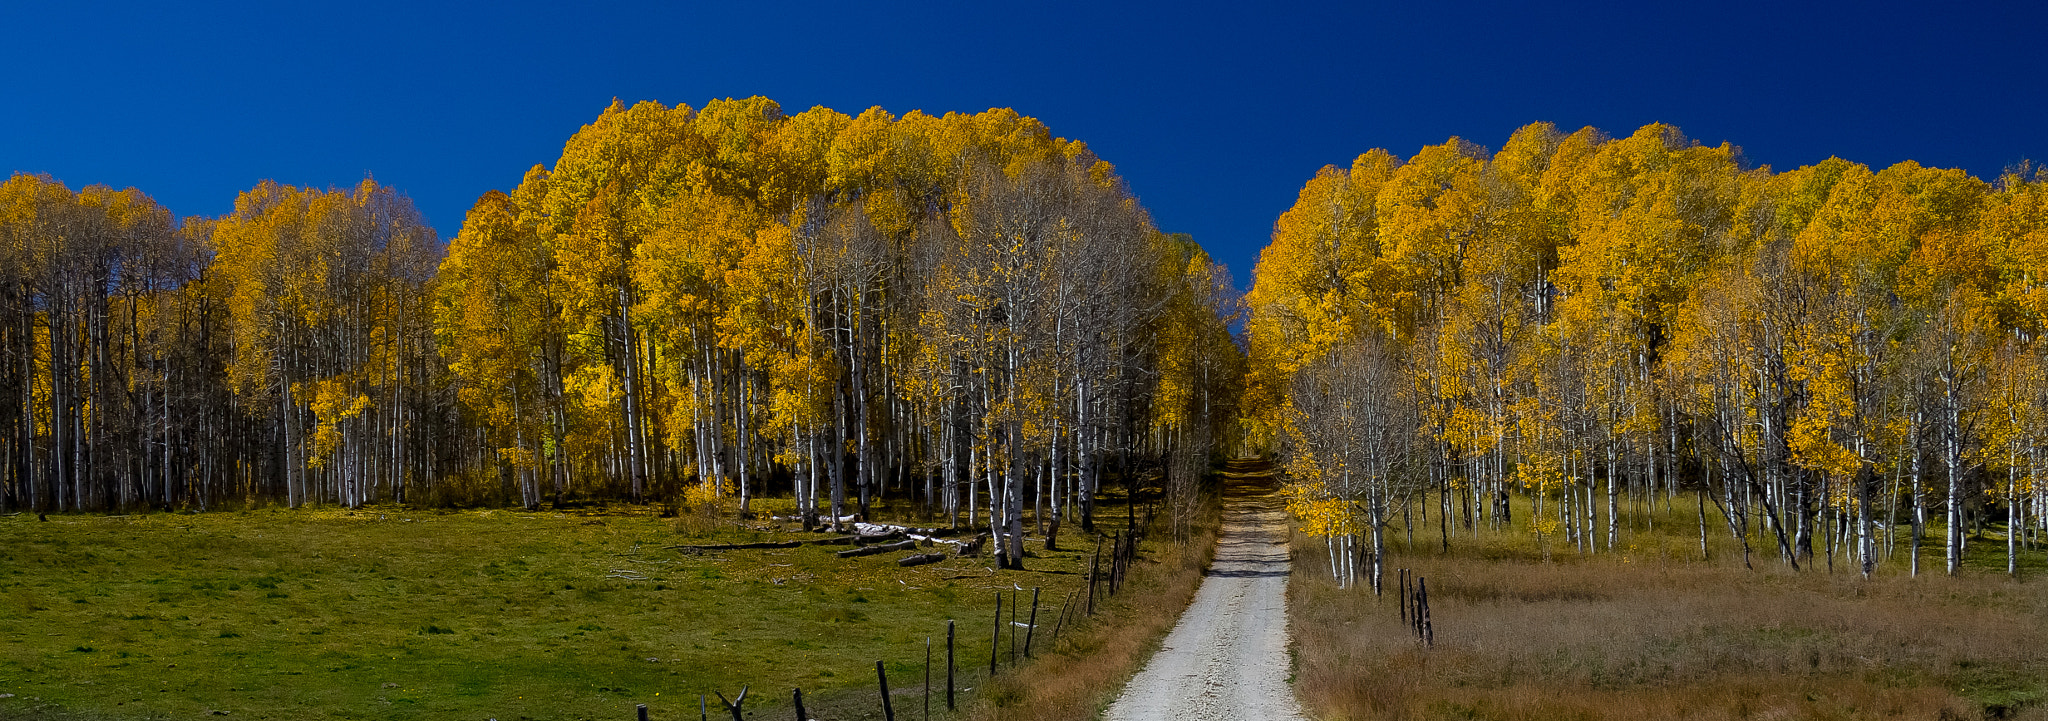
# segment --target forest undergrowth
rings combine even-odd
[[[814,718],[881,718],[874,663],[885,662],[899,713],[920,709],[927,638],[934,644],[934,715],[943,719],[945,621],[957,619],[957,668],[964,714],[985,692],[994,596],[1041,587],[1040,631],[1048,634],[1063,599],[1083,594],[1091,540],[1071,525],[1051,552],[1034,532],[1023,572],[995,572],[986,554],[908,569],[895,564],[899,553],[840,560],[834,546],[687,553],[665,546],[820,538],[770,519],[786,499],[756,499],[756,519],[743,521],[694,509],[663,519],[655,507],[618,505],[569,511],[427,510],[397,506],[115,516],[0,516],[0,695],[0,719],[114,719],[204,716],[219,710],[240,718],[373,718],[624,719],[645,702],[654,718],[696,717],[700,695],[748,693],[749,712],[786,716],[792,689],[802,688]],[[1064,628],[1054,662],[1030,665],[1029,679],[1063,678],[1103,657],[1128,657],[1127,636],[1179,597],[1201,537],[1183,550],[1155,532],[1127,592],[1099,602],[1096,618]],[[911,504],[894,499],[877,505],[876,520],[926,524]],[[994,694],[1038,704],[1044,689],[1017,691],[1007,655]],[[1125,525],[1122,496],[1106,496],[1098,521],[1105,533]],[[1006,699],[977,718],[1013,718]]]
[[[1940,536],[1928,540],[1920,577],[1908,577],[1904,542],[1869,582],[1839,558],[1832,574],[1821,557],[1799,572],[1760,556],[1755,571],[1742,568],[1739,548],[1721,531],[1702,561],[1696,524],[1681,500],[1655,514],[1657,526],[1623,534],[1620,552],[1581,557],[1552,537],[1546,549],[1524,530],[1457,532],[1445,554],[1436,520],[1417,531],[1413,547],[1396,531],[1382,598],[1366,582],[1341,590],[1333,582],[1323,541],[1299,535],[1289,606],[1298,651],[1296,692],[1318,719],[1904,719],[2048,718],[2048,593],[2039,566],[2023,569],[2019,582],[2005,576],[2004,542],[1992,536],[1973,543],[1961,577],[1940,574]],[[1435,647],[1423,649],[1403,623],[1397,592],[1400,567],[1427,579]]]

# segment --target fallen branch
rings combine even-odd
[[[947,553],[928,553],[909,556],[899,559],[898,564],[902,567],[910,567],[937,563],[948,559]]]
[[[971,542],[971,539],[966,541],[941,538],[931,536],[915,534],[907,534],[909,538],[919,541],[929,547],[939,544],[948,544],[957,554],[961,548]]]
[[[915,541],[906,540],[895,543],[883,544],[867,546],[841,551],[836,554],[839,558],[850,558],[911,549],[915,547]]]
[[[663,547],[670,550],[695,551],[737,550],[766,549],[778,549],[795,548],[803,545],[804,541],[736,543],[695,545],[673,545]]]

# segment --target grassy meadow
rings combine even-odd
[[[644,507],[531,512],[500,510],[440,511],[370,507],[116,516],[0,517],[0,695],[0,718],[63,719],[193,718],[223,711],[239,719],[626,719],[644,702],[654,718],[697,718],[698,695],[752,688],[746,707],[762,718],[787,716],[791,689],[801,687],[813,717],[880,718],[873,663],[885,660],[899,713],[921,709],[925,640],[934,642],[936,717],[943,715],[945,620],[957,619],[961,687],[984,685],[996,593],[1043,586],[1040,629],[1049,634],[1062,600],[1083,583],[1091,542],[1075,527],[1061,532],[1061,551],[1047,552],[1035,537],[1026,571],[995,573],[986,555],[908,569],[897,566],[898,553],[838,560],[838,546],[683,553],[664,545],[806,539],[820,536],[694,514],[664,520]],[[1136,587],[1079,630],[1071,620],[1060,643],[1069,656],[1088,654],[1090,629],[1121,627],[1119,614],[1166,611],[1138,600],[1159,594],[1158,566],[1185,572],[1181,564],[1143,564]],[[1001,703],[970,712],[979,696],[968,692],[961,713],[1000,714]],[[1110,505],[1103,516],[1122,527],[1121,506]]]
[[[1749,571],[1724,526],[1709,525],[1709,558],[1701,559],[1696,510],[1682,501],[1658,511],[1655,528],[1624,526],[1621,552],[1582,557],[1556,538],[1540,546],[1526,531],[1459,533],[1443,554],[1437,525],[1417,529],[1414,548],[1397,532],[1383,599],[1364,584],[1341,591],[1333,585],[1322,540],[1298,536],[1289,610],[1298,651],[1296,689],[1304,704],[1319,719],[2048,719],[2048,586],[2039,549],[2027,553],[2019,582],[2006,577],[2002,528],[1970,544],[1964,574],[1954,579],[1941,574],[1940,529],[1923,552],[1920,578],[1909,578],[1903,528],[1899,550],[1866,582],[1840,557],[1831,573],[1822,557],[1802,572],[1781,565],[1772,549],[1760,546]],[[1403,566],[1427,578],[1436,647],[1421,650],[1400,619],[1395,570]]]

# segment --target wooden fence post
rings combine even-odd
[[[1118,573],[1121,560],[1122,538],[1121,532],[1112,533],[1110,556],[1111,565],[1107,572],[1106,584],[1108,594],[1114,596],[1117,592]]]
[[[1419,580],[1420,576],[1413,576],[1410,580],[1410,584],[1404,599],[1409,611],[1407,620],[1413,632],[1420,641],[1423,635],[1422,624],[1422,614],[1421,597],[1416,588],[1416,584]]]
[[[808,716],[803,703],[803,699],[801,689],[794,689],[794,702],[797,721],[809,721]]]
[[[1031,658],[1031,646],[1035,633],[1036,616],[1038,609],[1041,587],[1034,587],[1033,601],[1026,629],[1026,637],[1024,647],[1024,657],[1027,659]]]
[[[1101,555],[1102,536],[1098,534],[1096,547],[1088,576],[1087,614],[1092,616],[1095,608],[1096,585]]]
[[[949,711],[955,710],[955,621],[949,618],[947,629],[947,655],[948,665],[946,695],[946,704]]]
[[[991,646],[990,669],[989,673],[992,678],[996,673],[999,654],[1002,626],[1002,595],[999,591],[996,598],[996,607]]]
[[[648,712],[646,704],[637,704],[637,717],[638,721],[648,721]]]
[[[928,721],[930,714],[931,682],[931,639],[927,636],[925,653],[923,696],[924,719]]]
[[[718,696],[735,721],[745,721],[742,710],[742,705],[748,694],[748,686],[743,686],[742,691],[732,700],[725,699],[721,692],[714,690],[714,694]]]
[[[1407,603],[1408,591],[1408,569],[1401,567],[1398,571],[1398,576],[1401,619],[1405,626],[1408,621]]]
[[[1433,626],[1428,602],[1426,582],[1426,578],[1419,578],[1418,582],[1421,613],[1421,623],[1423,634],[1423,641],[1426,648],[1433,648]]]
[[[1119,570],[1119,578],[1118,583],[1119,591],[1127,583],[1128,571],[1136,557],[1136,550],[1139,540],[1137,532],[1126,536],[1123,561]]]
[[[885,671],[884,663],[878,659],[875,664],[885,717],[885,721],[894,721],[893,708]]]
[[[1011,597],[1009,624],[1010,645],[1009,654],[1013,667],[1017,664],[1018,657],[1016,623],[1019,604],[1017,600],[1017,595],[1014,591]]]
[[[1135,558],[1135,550],[1139,541],[1139,532],[1134,531],[1126,536],[1122,562],[1120,567],[1118,584],[1119,590],[1127,583],[1128,571]]]

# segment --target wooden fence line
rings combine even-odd
[[[1149,506],[1142,524],[1125,532],[1096,533],[1096,544],[1087,574],[1086,597],[1079,588],[1069,592],[1062,602],[1048,644],[1056,644],[1070,615],[1077,609],[1091,617],[1095,612],[1098,584],[1104,587],[1103,593],[1111,597],[1123,589],[1130,566],[1139,559],[1138,552],[1148,535],[1156,509]],[[1010,661],[1013,668],[1019,663],[1018,626],[1025,628],[1021,658],[1032,659],[1042,587],[1033,587],[1029,615],[1024,623],[1018,623],[1021,588],[1009,592]],[[947,619],[945,703],[948,711],[957,711],[957,686],[956,619]],[[1005,592],[997,590],[990,647],[989,674],[992,680],[998,673],[1003,639]],[[875,668],[885,721],[895,721],[892,696],[889,689],[885,661],[876,660]],[[925,638],[923,705],[925,721],[930,720],[932,687],[932,640]],[[1418,637],[1428,642],[1426,586],[1414,595],[1418,610],[1414,613]],[[737,697],[728,701],[720,691],[713,692],[736,721],[745,721],[741,707],[750,693],[744,685]],[[791,693],[797,721],[809,721],[801,687]],[[874,549],[905,550],[888,545],[864,546],[852,555],[864,555]],[[647,704],[636,705],[637,721],[649,721]],[[700,720],[708,721],[707,698],[700,694]],[[1102,568],[1104,540],[1110,542],[1109,568]],[[1401,569],[1405,600],[1408,575],[1407,569]],[[1404,620],[1411,615],[1404,599]]]

